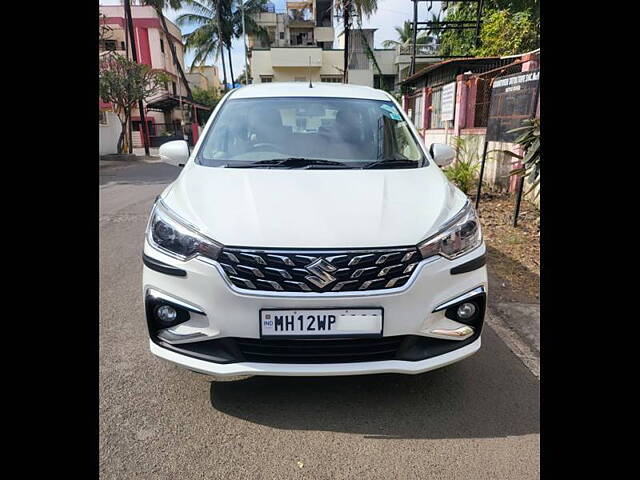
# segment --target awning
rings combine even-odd
[[[210,108],[195,102],[191,99],[187,97],[168,94],[148,102],[146,106],[147,110],[168,111],[179,108],[181,99],[183,104],[194,106],[198,109],[208,111],[212,110]]]

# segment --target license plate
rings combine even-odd
[[[381,308],[369,308],[365,309],[322,309],[300,310],[260,310],[260,329],[261,337],[282,337],[286,336],[305,337],[342,337],[347,336],[378,337],[382,335],[383,321],[383,312]]]

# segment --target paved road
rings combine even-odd
[[[148,212],[155,196],[177,175],[177,169],[163,164],[137,164],[101,169],[100,244],[100,468],[101,479],[335,479],[349,478],[456,479],[539,479],[539,382],[492,330],[486,327],[480,352],[462,362],[418,376],[384,375],[326,378],[300,378],[256,377],[232,381],[214,381],[157,359],[149,353],[141,299],[142,243]]]

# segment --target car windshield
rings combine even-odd
[[[335,98],[286,97],[272,98],[230,99],[222,106],[206,136],[196,158],[196,163],[208,166],[276,168],[408,168],[422,166],[426,164],[421,148],[406,122],[393,102],[363,99]]]

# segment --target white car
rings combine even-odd
[[[427,150],[410,120],[390,94],[367,87],[335,84],[279,83],[247,86],[230,92],[220,101],[191,153],[183,140],[166,143],[159,149],[162,160],[185,168],[157,199],[150,216],[144,246],[143,292],[152,354],[188,369],[209,375],[347,375],[391,372],[417,374],[464,359],[480,349],[487,294],[485,248],[478,219],[468,197],[449,182],[438,166],[449,164],[455,155],[451,147],[435,143]]]

